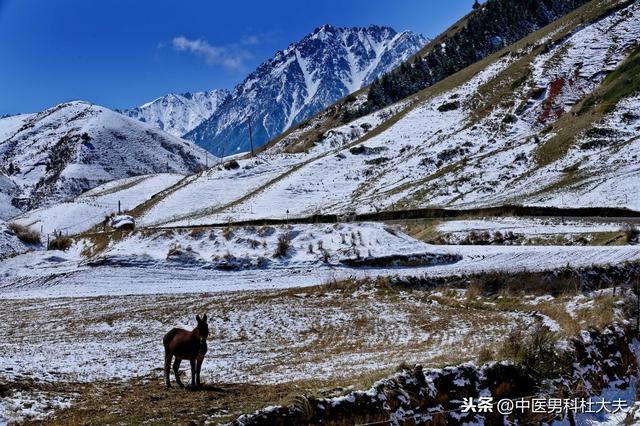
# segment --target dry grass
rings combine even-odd
[[[76,405],[59,413],[51,424],[156,424],[202,422],[206,419],[223,422],[266,405],[292,403],[296,395],[334,396],[345,392],[347,386],[366,390],[375,381],[392,373],[397,366],[417,363],[436,368],[472,360],[489,361],[499,356],[496,351],[516,327],[533,325],[535,311],[548,316],[561,326],[561,336],[574,336],[577,331],[594,325],[599,327],[613,321],[619,296],[584,297],[566,289],[568,279],[562,278],[556,290],[548,283],[528,293],[532,285],[524,285],[525,292],[510,284],[524,281],[521,275],[509,280],[489,274],[483,277],[469,277],[444,288],[436,288],[401,285],[393,278],[370,280],[332,280],[327,284],[307,288],[190,295],[155,295],[58,299],[55,304],[45,300],[7,301],[0,320],[12,333],[4,338],[9,347],[23,340],[32,328],[39,330],[35,343],[54,350],[67,340],[77,342],[80,346],[109,348],[114,341],[137,348],[135,359],[151,360],[156,369],[140,368],[141,377],[129,380],[83,384],[59,376],[58,382],[12,382],[9,387],[51,391],[61,395],[76,391]],[[202,391],[164,390],[161,375],[162,359],[160,341],[163,332],[180,323],[193,323],[193,312],[210,312],[212,334],[203,377],[207,385]],[[584,305],[573,318],[567,311],[567,302],[583,297]],[[237,382],[263,383],[280,377],[282,385],[257,385]],[[558,296],[536,299],[532,296],[550,293]],[[35,376],[41,367],[48,371],[48,366],[33,365]],[[88,365],[102,364],[103,359],[94,359]],[[20,357],[29,363],[29,355]]]
[[[50,240],[47,249],[50,250],[58,250],[65,251],[69,249],[73,243],[73,239],[68,236],[59,234],[54,238]]]
[[[404,232],[408,235],[419,240],[431,243],[445,243],[441,238],[441,234],[437,228],[442,222],[442,220],[436,219],[419,219],[417,220],[409,220],[388,222],[391,223],[401,225]]]
[[[41,241],[41,237],[39,233],[26,226],[24,226],[14,222],[10,222],[7,226],[9,230],[13,232],[22,242],[30,244],[39,244]]]
[[[247,411],[253,411],[268,405],[292,403],[296,395],[307,390],[303,384],[261,385],[241,384],[206,384],[199,390],[183,389],[165,389],[160,377],[156,375],[152,377],[136,379],[125,382],[68,383],[51,385],[33,383],[23,386],[30,390],[40,389],[59,394],[64,393],[77,394],[73,407],[62,411],[53,418],[40,422],[26,422],[25,425],[38,424],[57,425],[142,424],[162,425],[169,424],[200,424],[209,419],[217,423],[224,423]]]

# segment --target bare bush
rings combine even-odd
[[[72,239],[70,237],[57,233],[53,239],[49,241],[48,250],[57,250],[66,251],[71,247],[72,243]]]
[[[223,236],[227,241],[231,239],[234,235],[233,228],[232,226],[226,226],[223,231]]]
[[[331,255],[329,251],[325,249],[321,249],[322,258],[324,263],[328,263],[330,261],[331,257]]]
[[[276,249],[274,253],[274,257],[279,258],[286,257],[291,246],[291,240],[288,232],[282,234],[278,237],[278,241]]]
[[[627,243],[637,243],[640,239],[640,230],[637,226],[633,224],[630,224],[625,227],[624,231],[626,236]]]
[[[14,233],[22,242],[30,244],[40,244],[41,240],[40,234],[28,227],[13,222],[8,224],[8,229]]]

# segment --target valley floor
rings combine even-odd
[[[348,389],[365,389],[400,366],[417,363],[433,368],[492,358],[512,330],[542,323],[565,340],[586,327],[621,319],[625,295],[610,288],[590,293],[566,292],[550,295],[547,288],[517,296],[506,294],[485,297],[472,285],[424,288],[416,284],[425,280],[493,274],[507,276],[565,269],[625,264],[640,261],[640,245],[465,245],[455,240],[443,245],[425,244],[419,234],[436,230],[444,235],[490,230],[493,238],[496,231],[515,230],[531,238],[544,233],[589,234],[620,232],[622,224],[503,219],[498,218],[444,223],[359,223],[208,229],[142,231],[120,236],[92,255],[87,238],[79,238],[67,252],[37,250],[4,259],[0,265],[0,331],[5,338],[0,350],[0,422],[33,421],[44,418],[62,423],[117,422],[120,417],[136,424],[143,419],[153,422],[226,421],[268,405],[291,402],[299,394],[340,395]],[[164,390],[161,370],[163,363],[162,335],[175,326],[193,329],[196,312],[209,314],[211,335],[202,378],[209,386],[197,393]],[[142,399],[167,404],[159,416],[140,408]],[[289,249],[284,257],[275,257],[281,235],[289,235]],[[407,262],[374,264],[395,255]],[[241,265],[235,270],[219,270],[219,265]],[[244,262],[254,258],[265,258],[264,265]],[[363,260],[362,267],[347,264],[352,260]],[[398,280],[414,285],[394,286]],[[248,392],[252,397],[232,398]],[[322,251],[331,252],[323,262]]]
[[[187,399],[180,390],[164,391],[162,374],[163,354],[161,339],[164,333],[174,326],[193,328],[195,312],[209,313],[211,334],[203,376],[212,405],[205,410],[202,403],[187,403],[187,411],[179,415],[180,420],[227,419],[268,404],[290,402],[294,395],[306,392],[340,393],[346,387],[366,388],[374,381],[391,374],[399,365],[419,363],[431,368],[477,360],[482,351],[493,351],[515,327],[529,328],[539,320],[553,330],[567,336],[594,320],[594,311],[603,325],[616,318],[620,299],[607,290],[588,295],[542,296],[483,298],[466,289],[397,289],[384,280],[366,283],[347,281],[322,286],[274,290],[186,294],[140,295],[105,297],[71,297],[4,300],[0,315],[5,341],[0,352],[2,377],[0,385],[5,391],[2,407],[6,421],[35,419],[56,409],[75,407],[60,417],[82,415],[114,420],[124,410],[127,416],[139,415],[132,401],[139,401],[138,392],[153,400]],[[256,399],[241,406],[230,402],[223,394],[240,388],[257,390]],[[125,405],[102,399],[116,395]]]

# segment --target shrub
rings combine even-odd
[[[507,114],[503,117],[502,122],[506,124],[511,124],[516,122],[517,121],[517,117],[515,115],[511,114]]]
[[[59,232],[53,239],[49,241],[48,250],[58,250],[65,251],[70,248],[72,244],[72,240],[70,237],[63,235]]]
[[[180,244],[173,244],[169,249],[167,255],[168,260],[169,258],[181,255],[183,253],[182,248]]]
[[[640,238],[640,229],[636,226],[632,224],[626,226],[624,230],[625,232],[627,243],[632,243],[637,242]]]
[[[229,226],[228,226],[224,228],[223,232],[223,236],[227,241],[231,239],[234,235],[233,231],[233,227]]]
[[[39,244],[41,241],[40,234],[36,231],[33,230],[28,227],[13,222],[8,224],[8,229],[11,231],[23,242],[31,244]]]
[[[368,165],[378,165],[383,164],[389,161],[391,159],[388,157],[379,157],[369,160],[365,160],[365,164]]]
[[[623,121],[627,124],[629,124],[639,119],[640,117],[640,116],[630,111],[626,111],[622,116]]]
[[[484,347],[482,348],[481,348],[478,354],[478,364],[482,365],[486,363],[495,359],[495,355],[493,351],[493,350],[488,347]]]
[[[235,160],[231,160],[223,165],[223,167],[227,170],[237,169],[240,167],[238,162]]]
[[[258,236],[263,237],[267,237],[273,234],[275,230],[273,227],[269,226],[261,226],[257,231]]]
[[[529,333],[525,333],[522,329],[518,328],[513,330],[507,337],[500,350],[501,355],[510,359],[516,364],[523,368],[526,373],[537,379],[544,379],[556,377],[560,375],[564,366],[564,361],[561,354],[557,349],[558,336],[541,323],[538,323]]]
[[[408,363],[409,362],[403,361],[396,367],[396,372],[401,372],[411,370],[416,366]]]
[[[279,258],[287,256],[289,250],[291,245],[290,237],[289,233],[284,233],[279,236],[276,250],[273,257]]]
[[[444,103],[438,107],[438,111],[441,112],[446,112],[455,110],[459,108],[460,106],[460,102],[458,101],[454,101],[452,102]]]
[[[331,255],[329,251],[325,249],[321,249],[322,259],[324,263],[328,263],[330,261],[331,257]]]

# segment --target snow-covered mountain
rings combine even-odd
[[[253,158],[241,158],[182,180],[137,210],[136,224],[141,227],[164,225],[195,225],[270,218],[303,217],[319,213],[344,213],[434,207],[470,208],[516,204],[573,207],[625,207],[640,210],[639,198],[634,196],[640,186],[640,113],[640,43],[635,35],[640,31],[640,2],[592,0],[510,45],[400,101],[347,122],[341,114],[359,108],[368,97],[365,90],[332,105],[267,146]],[[12,180],[0,181],[0,186],[12,192],[21,187]],[[501,3],[488,2],[486,8],[513,4],[506,0]],[[449,39],[430,44],[437,49]],[[7,122],[23,119],[10,116]]]
[[[152,126],[127,117],[103,107],[80,101],[61,104],[36,114],[24,114],[0,119],[0,217],[7,218],[22,211],[75,196],[87,190],[114,179],[159,172],[192,173],[199,170],[205,161],[206,152],[191,143],[168,134]]]
[[[423,36],[407,31],[399,33],[388,27],[370,26],[366,28],[339,28],[329,25],[324,25],[263,63],[239,85],[211,117],[185,136],[217,155],[234,153],[250,149],[249,133],[247,120],[251,118],[254,148],[259,146],[293,125],[311,116],[337,100],[365,86],[381,75],[394,68],[425,45],[427,41]]]
[[[118,111],[130,117],[150,124],[175,136],[180,137],[192,130],[212,115],[229,94],[227,90],[222,89],[205,92],[201,92],[177,94],[168,94],[138,107],[122,111]]]
[[[513,44],[410,97],[346,123],[336,119],[336,113],[357,107],[367,95],[362,93],[324,110],[263,150],[254,158],[238,159],[239,168],[214,168],[170,193],[139,218],[140,225],[193,225],[266,218],[306,217],[318,213],[342,213],[434,207],[465,208],[512,205],[537,205],[561,207],[625,207],[640,211],[640,199],[635,196],[640,185],[640,42],[636,36],[640,30],[640,2],[594,0]]]

